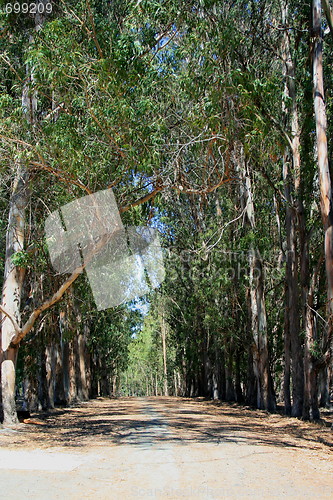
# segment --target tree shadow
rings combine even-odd
[[[27,439],[34,442],[37,446],[48,447],[61,446],[65,447],[84,448],[95,446],[110,446],[129,445],[139,447],[161,446],[173,444],[180,446],[198,444],[222,445],[228,443],[289,448],[317,449],[321,445],[333,450],[333,433],[325,429],[280,415],[269,416],[265,411],[253,411],[243,407],[217,402],[176,398],[134,398],[104,399],[100,398],[70,408],[56,409],[35,415],[43,425],[21,425],[14,440],[17,446],[24,445]],[[11,445],[5,442],[0,445]]]

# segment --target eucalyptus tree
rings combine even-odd
[[[314,41],[313,54],[313,80],[315,120],[316,124],[317,156],[319,175],[320,199],[321,212],[324,230],[324,252],[327,286],[327,307],[328,323],[327,332],[323,348],[324,363],[332,357],[333,321],[333,215],[332,211],[333,205],[332,183],[329,165],[327,138],[327,118],[325,104],[323,57],[323,34],[321,6],[321,2],[314,0],[312,13]],[[311,380],[313,368],[311,365],[312,360],[310,356],[307,378],[307,389],[308,408],[312,405],[313,396],[311,385]],[[327,1],[323,2],[327,20],[332,31],[332,14]],[[307,339],[307,350],[312,351],[315,340],[314,335],[310,335]]]
[[[1,329],[1,393],[3,417],[5,423],[17,422],[14,394],[15,390],[15,366],[17,358],[17,350],[12,342],[20,329],[19,324],[21,320],[21,297],[25,274],[25,267],[16,264],[13,260],[14,255],[24,251],[26,234],[25,227],[26,210],[29,194],[29,172],[24,163],[24,159],[19,156],[25,143],[19,140],[16,144],[15,152],[12,158],[10,167],[14,174],[9,203],[8,220],[6,235],[6,244],[4,277],[1,304],[1,311],[3,315]],[[30,85],[34,80],[34,71],[27,64],[26,69],[26,77],[23,81],[21,93],[22,99],[22,108],[21,113],[23,120],[28,124],[24,127],[31,135],[35,135],[37,103],[35,89],[31,93]],[[33,15],[33,29],[29,37],[28,46],[34,43],[34,35],[40,31],[44,23],[46,14],[45,7],[46,2],[38,2],[42,8]]]

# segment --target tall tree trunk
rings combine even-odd
[[[270,368],[267,333],[267,324],[265,300],[263,268],[261,258],[257,248],[251,247],[249,254],[250,282],[251,327],[253,343],[253,353],[254,373],[256,377],[257,389],[257,407],[271,411],[275,411],[276,407],[276,400]],[[248,222],[252,230],[255,229],[255,218],[252,189],[251,181],[245,160],[242,146],[237,151],[237,156],[236,160],[242,181],[241,186],[241,202],[243,207],[246,211]]]
[[[163,364],[163,378],[164,396],[168,396],[168,386],[167,367],[167,357],[166,336],[166,331],[167,331],[165,319],[164,314],[164,310],[162,311],[161,322],[161,334],[162,342]]]
[[[287,28],[284,32],[282,51],[282,57],[284,62],[285,92],[285,100],[291,100],[290,108],[283,101],[283,110],[285,114],[286,127],[291,129],[290,151],[285,152],[283,160],[283,170],[284,194],[287,202],[286,207],[286,297],[285,312],[286,316],[285,327],[289,330],[285,330],[285,363],[284,388],[285,410],[288,415],[290,411],[290,382],[288,378],[290,373],[290,353],[292,360],[292,403],[291,414],[296,417],[302,416],[304,388],[302,343],[300,333],[299,281],[298,276],[299,263],[298,240],[298,217],[304,217],[300,199],[300,171],[301,167],[300,150],[300,133],[295,84],[295,70],[293,61],[291,56],[289,34]],[[288,26],[288,6],[283,1],[282,10],[282,26]]]
[[[15,253],[24,250],[24,240],[25,210],[27,202],[28,190],[28,175],[24,168],[17,166],[15,178],[13,184],[9,210],[8,223],[6,237],[6,249],[4,279],[2,294],[2,305],[8,313],[12,315],[19,325],[21,319],[20,315],[21,295],[24,277],[24,269],[20,268],[13,263],[12,258]],[[1,387],[2,417],[4,424],[14,424],[18,423],[15,402],[15,374],[17,355],[17,348],[11,346],[11,341],[16,333],[14,326],[10,319],[4,315],[2,316],[1,337]]]
[[[16,252],[24,250],[24,241],[25,211],[28,199],[28,190],[29,174],[23,165],[17,165],[10,201],[8,223],[6,235],[6,249],[4,279],[1,304],[4,309],[16,320],[17,325],[20,325],[21,319],[20,315],[21,295],[24,278],[24,270],[13,263],[12,257]],[[17,333],[13,323],[8,317],[2,317],[0,358],[1,364],[1,385],[2,419],[5,424],[17,424],[17,417],[15,403],[15,375],[18,345],[12,346],[11,342]],[[26,118],[31,127],[34,126],[37,103],[37,98],[35,92],[31,92],[30,83],[35,81],[33,71],[27,65],[27,83],[23,86],[22,101],[22,107]],[[39,31],[44,21],[44,14],[39,13],[38,8],[35,17],[35,31]],[[44,3],[48,0],[38,0],[37,3]],[[30,44],[34,37],[30,36]]]
[[[276,407],[276,401],[270,369],[267,336],[267,324],[265,303],[263,271],[262,262],[259,253],[257,249],[252,249],[250,257],[250,291],[252,320],[253,352],[254,371],[257,382],[257,402],[256,406],[260,409],[265,409],[271,411],[275,411]]]
[[[321,0],[313,0],[313,31],[314,39],[313,62],[313,73],[314,107],[316,126],[317,152],[318,161],[321,211],[325,235],[324,244],[324,248],[327,288],[327,300],[328,328],[325,345],[325,351],[324,355],[326,363],[331,356],[331,348],[333,329],[333,200],[331,179],[328,160],[327,131],[327,121],[324,96],[323,63],[323,46],[321,22]]]

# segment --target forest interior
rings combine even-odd
[[[333,5],[329,0],[224,0],[0,0],[0,276],[2,293],[0,311],[0,479],[7,498],[19,498],[29,482],[28,498],[68,498],[64,479],[45,477],[39,489],[25,477],[2,475],[3,469],[24,470],[9,463],[13,453],[47,450],[48,458],[59,449],[75,448],[71,470],[81,470],[75,498],[238,498],[247,494],[257,498],[261,480],[262,498],[280,498],[289,494],[295,498],[330,498],[332,490],[333,408],[333,189],[332,185],[333,127]],[[106,465],[96,470],[85,487],[83,452],[114,466],[113,494],[105,481]],[[144,449],[152,475],[146,477],[134,452]],[[127,452],[136,483],[124,482]],[[246,462],[242,458],[258,453],[271,453]],[[221,456],[230,458],[222,475]],[[174,483],[152,481],[154,474]],[[190,475],[185,463],[197,463]],[[189,447],[183,458],[178,446]],[[168,471],[153,468],[168,463]],[[58,493],[52,496],[46,482]]]

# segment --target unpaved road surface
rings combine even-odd
[[[247,498],[268,499],[272,498],[317,499],[333,499],[333,433],[330,428],[228,404],[177,398],[134,398],[104,399],[100,398],[74,407],[37,415],[41,424],[22,424],[14,429],[0,429],[0,499],[122,499],[232,499]]]

